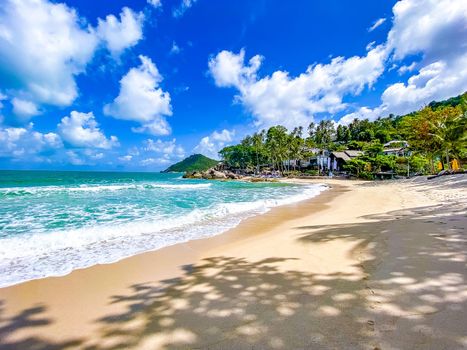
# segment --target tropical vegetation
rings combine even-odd
[[[456,97],[440,102],[432,102],[420,110],[401,116],[390,115],[386,117],[380,117],[373,121],[357,118],[347,125],[337,124],[331,120],[321,120],[317,125],[313,122],[305,128],[297,127],[290,131],[279,125],[247,136],[238,144],[225,147],[219,153],[225,165],[231,168],[258,172],[261,167],[267,166],[284,174],[296,171],[296,163],[289,160],[303,160],[330,151],[355,150],[363,151],[362,155],[351,159],[346,165],[346,170],[351,174],[366,178],[373,178],[375,173],[384,170],[402,174],[411,173],[436,173],[441,165],[443,169],[451,169],[453,159],[462,164],[467,158],[467,92]],[[393,140],[406,141],[409,146],[404,156],[386,155],[383,151],[383,144]]]
[[[186,172],[201,171],[205,171],[215,166],[219,163],[218,161],[207,157],[201,154],[195,154],[186,158],[179,162],[172,165],[163,172]]]

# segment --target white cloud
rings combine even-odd
[[[147,3],[151,5],[155,8],[158,8],[162,6],[162,4],[161,0],[147,0]]]
[[[405,74],[405,73],[413,71],[416,67],[417,66],[417,62],[413,62],[409,65],[404,65],[402,66],[397,70],[400,75]]]
[[[103,41],[108,49],[114,57],[118,57],[126,49],[135,45],[142,39],[143,35],[142,29],[144,20],[144,16],[142,12],[136,13],[127,7],[124,7],[120,15],[120,20],[113,15],[108,15],[105,20],[98,18],[97,35]]]
[[[155,166],[159,165],[164,166],[168,164],[174,163],[185,157],[185,151],[182,146],[177,144],[176,140],[175,138],[171,140],[165,141],[158,139],[157,140],[149,139],[145,140],[142,147],[131,152],[132,155],[140,157],[140,161],[134,159],[132,160],[138,161],[140,165],[145,167],[153,165]]]
[[[143,125],[139,127],[132,127],[131,130],[136,133],[144,133],[154,135],[168,135],[172,132],[170,126],[166,120],[167,119],[160,117],[162,118],[157,118],[152,122]]]
[[[171,54],[175,55],[181,52],[181,50],[179,46],[177,45],[175,41],[173,41],[172,46],[170,51],[170,55]]]
[[[13,113],[23,120],[27,120],[34,116],[39,114],[41,113],[33,102],[25,100],[18,98],[14,97],[11,102],[13,107]]]
[[[155,166],[162,165],[167,165],[171,163],[171,162],[169,159],[165,158],[146,158],[140,161],[140,163],[141,166],[146,166],[157,165]]]
[[[119,160],[123,162],[128,162],[132,160],[133,158],[133,156],[131,155],[127,155],[119,157],[118,156],[118,160]]]
[[[185,154],[183,147],[177,144],[175,138],[169,141],[163,141],[159,139],[155,141],[151,139],[146,140],[142,149],[146,152],[153,152],[162,154],[177,158],[182,158]]]
[[[371,32],[373,31],[384,23],[385,23],[386,19],[387,18],[380,18],[378,19],[374,22],[370,28],[368,28],[368,31]]]
[[[202,154],[211,158],[217,159],[219,158],[218,154],[219,150],[223,148],[231,142],[232,142],[235,134],[234,130],[230,131],[226,129],[219,132],[215,131],[208,136],[202,138],[197,146],[193,150],[194,152]]]
[[[393,8],[394,16],[393,26],[389,32],[386,45],[389,51],[393,53],[392,60],[397,62],[413,55],[418,55],[422,58],[419,62],[401,66],[397,72],[401,73],[414,72],[405,82],[397,82],[387,87],[381,97],[381,105],[373,109],[361,107],[367,111],[366,115],[370,118],[390,114],[404,114],[420,108],[434,100],[442,100],[465,92],[467,85],[467,24],[467,2],[452,0],[403,0],[396,3]],[[342,117],[341,122],[348,120],[354,113]]]
[[[76,111],[72,111],[70,116],[64,117],[58,125],[57,127],[59,132],[63,139],[71,145],[77,147],[84,147],[93,148],[108,149],[119,145],[117,137],[113,136],[107,138],[100,130],[92,112],[88,113],[81,113]]]
[[[389,48],[394,50],[396,59],[401,59],[408,55],[422,53],[427,61],[432,62],[441,59],[445,59],[450,56],[457,56],[465,53],[467,49],[467,41],[465,40],[467,33],[467,3],[464,1],[452,0],[403,0],[396,3],[393,8],[394,18],[393,25],[388,35],[388,44]]]
[[[33,130],[33,124],[29,123],[28,127],[12,127],[6,128],[0,127],[0,143],[3,147],[0,147],[0,157],[10,157],[14,159],[23,159],[44,151],[58,149],[63,146],[60,136],[52,132],[48,133],[41,133]]]
[[[75,77],[86,72],[86,67],[99,47],[106,47],[115,58],[125,49],[135,45],[142,37],[143,14],[134,12],[128,8],[123,8],[119,20],[113,15],[107,16],[105,20],[99,19],[97,28],[94,28],[72,8],[63,3],[56,3],[46,0],[3,0],[0,13],[0,79],[3,89],[10,99],[16,98],[13,112],[18,112],[17,116],[24,121],[29,117],[40,113],[39,105],[70,106],[79,93]]]
[[[90,159],[94,161],[96,160],[100,160],[104,158],[104,153],[100,152],[96,152],[92,149],[85,149],[83,153]]]
[[[384,110],[381,108],[376,108],[372,109],[367,107],[362,107],[357,110],[357,111],[344,115],[338,122],[338,124],[347,125],[351,123],[356,118],[360,120],[367,119],[372,120],[376,119],[381,116],[383,116]]]
[[[56,4],[43,0],[7,0],[2,3],[2,11],[0,11],[0,75],[2,82],[2,88],[13,91],[13,95],[17,95],[32,102],[63,106],[69,105],[76,98],[78,93],[74,77],[84,71],[86,65],[92,58],[98,41],[91,27],[85,25],[74,9],[69,8],[64,4]]]
[[[85,160],[79,156],[77,152],[72,150],[70,150],[66,152],[66,155],[68,159],[68,162],[72,164],[73,165],[83,165],[85,164]]]
[[[422,61],[417,65],[421,68],[409,78],[406,83],[401,82],[389,86],[382,95],[382,107],[389,112],[399,114],[406,113],[418,108],[434,100],[441,100],[466,91],[467,85],[467,23],[467,2],[452,0],[430,0],[424,1],[404,0],[395,4],[393,8],[394,16],[393,26],[388,35],[388,48],[394,50],[394,59],[402,59],[409,55],[422,54]],[[407,67],[401,67],[402,72],[415,70],[416,66],[412,64]]]
[[[125,76],[120,80],[120,92],[113,102],[104,106],[104,113],[118,119],[133,121],[140,123],[141,127],[131,129],[136,132],[144,132],[156,135],[165,135],[170,134],[171,130],[164,116],[168,116],[172,115],[170,94],[164,91],[159,87],[162,77],[157,68],[150,58],[140,55],[141,64],[139,67],[131,68]]]
[[[451,60],[449,64],[441,60],[430,64],[420,69],[419,72],[411,76],[406,83],[397,83],[389,86],[382,95],[382,105],[388,113],[401,114],[407,113],[417,109],[434,100],[440,100],[454,96],[465,91],[467,87],[467,54],[455,60]]]
[[[359,95],[365,87],[371,87],[383,72],[387,53],[385,47],[381,45],[369,50],[365,56],[354,56],[346,59],[342,57],[333,58],[329,64],[316,64],[309,66],[305,72],[296,77],[290,77],[287,71],[275,71],[272,75],[259,79],[257,74],[263,58],[257,55],[250,59],[246,66],[244,62],[244,49],[238,55],[228,51],[223,51],[209,60],[209,68],[217,86],[224,87],[235,87],[239,93],[235,99],[242,104],[254,115],[256,127],[267,127],[280,124],[290,128],[300,125],[306,125],[313,120],[313,114],[321,112],[335,112],[347,107],[343,101],[345,95]]]
[[[173,17],[178,18],[184,15],[186,11],[190,8],[195,4],[197,0],[182,0],[179,6],[173,9]]]

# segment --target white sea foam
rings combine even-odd
[[[32,194],[52,192],[93,192],[110,191],[129,190],[133,189],[137,190],[142,189],[169,189],[178,190],[205,189],[210,187],[212,183],[198,184],[174,184],[152,183],[139,183],[137,184],[126,184],[118,185],[114,184],[104,185],[84,185],[72,187],[58,186],[46,186],[24,187],[18,187],[0,188],[0,194],[7,195],[15,195]]]
[[[183,216],[170,217],[162,215],[119,224],[101,224],[74,229],[13,236],[1,239],[0,248],[0,288],[25,281],[44,277],[65,275],[73,270],[98,264],[114,262],[141,252],[159,249],[163,247],[186,241],[208,237],[221,233],[237,225],[245,218],[265,212],[274,207],[300,201],[314,197],[327,188],[323,185],[302,186],[298,194],[274,198],[255,200],[250,202],[220,203],[209,208],[195,209]],[[186,184],[184,185],[171,185],[167,188],[194,188],[186,186],[195,186],[201,188],[212,184]]]

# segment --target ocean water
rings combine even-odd
[[[234,227],[245,218],[268,211],[272,207],[312,198],[327,188],[323,185],[297,185],[278,183],[262,183],[228,182],[182,179],[180,174],[103,172],[4,171],[0,171],[0,288],[29,280],[49,276],[65,275],[75,269],[103,263],[110,263],[135,254],[190,240],[212,236]]]

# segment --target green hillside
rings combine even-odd
[[[194,154],[177,163],[172,165],[163,172],[181,172],[200,171],[204,171],[217,165],[218,161],[212,159],[205,156],[201,154]]]

